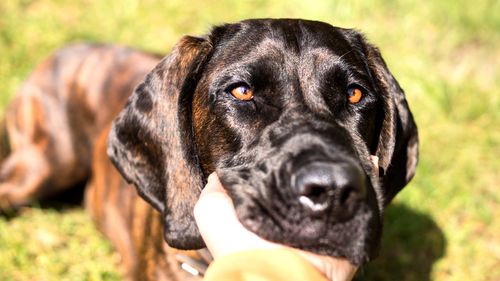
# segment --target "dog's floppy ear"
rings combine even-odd
[[[174,48],[146,77],[130,97],[126,106],[114,121],[108,140],[108,154],[114,164],[127,181],[134,183],[140,196],[161,212],[165,222],[165,239],[170,246],[183,249],[196,249],[204,246],[193,217],[193,209],[202,188],[204,181],[195,151],[192,133],[191,114],[191,99],[203,65],[211,49],[211,44],[205,39],[185,36]]]
[[[380,129],[380,135],[375,153],[379,159],[379,163],[381,178],[383,185],[384,204],[388,204],[392,199],[414,176],[418,159],[418,133],[417,128],[405,97],[404,92],[397,81],[389,70],[378,49],[362,39],[364,47],[364,51],[370,71],[374,79],[383,98],[383,119]]]

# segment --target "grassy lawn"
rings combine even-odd
[[[184,34],[202,34],[207,32],[211,25],[254,17],[296,17],[322,20],[335,25],[360,29],[380,47],[391,69],[405,90],[419,127],[421,139],[421,158],[416,178],[397,198],[387,212],[381,257],[359,271],[359,280],[459,280],[492,281],[500,279],[500,121],[500,0],[469,1],[465,0],[420,1],[401,0],[319,1],[269,1],[265,0],[223,1],[202,0],[184,1],[123,0],[119,1],[79,0],[0,0],[0,109],[4,107],[33,67],[52,51],[70,42],[83,41],[116,42],[152,51],[165,53]],[[115,265],[118,259],[106,241],[98,234],[81,208],[57,208],[33,207],[25,210],[20,216],[10,219],[0,218],[0,280],[121,280]]]

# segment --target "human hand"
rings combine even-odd
[[[201,234],[209,250],[215,259],[228,254],[236,252],[261,249],[287,248],[297,252],[301,255],[326,276],[330,280],[348,281],[352,279],[357,268],[344,259],[323,256],[292,248],[265,240],[248,230],[241,224],[237,218],[232,201],[223,188],[216,174],[214,173],[209,176],[208,181],[194,209],[194,213],[197,224]]]

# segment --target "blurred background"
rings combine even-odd
[[[373,43],[379,46],[391,70],[405,90],[420,131],[421,157],[416,177],[398,196],[386,213],[384,234],[380,258],[360,269],[357,279],[362,280],[500,280],[500,0],[446,0],[436,1],[384,0],[336,1],[310,0],[306,1],[228,0],[219,1],[203,0],[180,1],[126,0],[109,1],[89,0],[5,0],[0,2],[0,108],[1,112],[32,68],[51,52],[73,41],[113,42],[165,54],[183,34],[200,35],[209,31],[212,25],[255,17],[288,17],[320,20],[339,26],[361,29]],[[121,280],[116,264],[119,259],[95,228],[80,206],[36,205],[24,210],[20,216],[9,218],[0,217],[0,280]]]

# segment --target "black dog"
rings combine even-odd
[[[137,88],[124,109],[114,123],[109,140],[108,154],[125,178],[136,185],[141,196],[162,213],[165,225],[165,238],[171,246],[182,248],[200,248],[203,243],[194,223],[192,209],[209,173],[216,171],[234,202],[239,219],[250,230],[269,240],[325,255],[345,257],[357,265],[376,256],[381,233],[383,208],[414,175],[418,154],[417,129],[401,88],[387,68],[377,48],[369,44],[358,31],[334,27],[320,22],[297,20],[276,20],[264,19],[247,21],[217,27],[205,38],[185,37]],[[379,170],[370,161],[371,154],[379,158]]]

